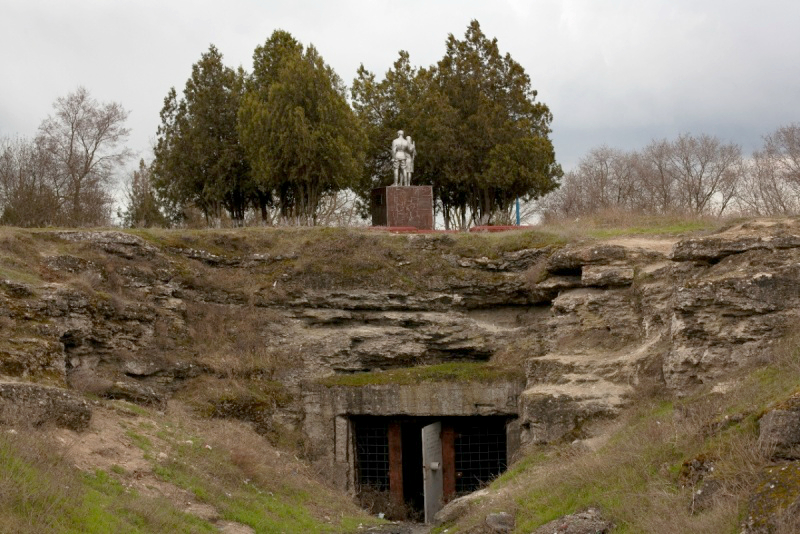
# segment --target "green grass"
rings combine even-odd
[[[146,436],[138,433],[132,430],[128,430],[126,434],[136,446],[140,448],[143,452],[148,452],[152,451],[153,447],[152,441]]]
[[[0,279],[7,279],[12,281],[25,283],[34,286],[39,286],[42,282],[41,278],[33,271],[29,269],[16,268],[7,266],[0,265]]]
[[[3,532],[26,533],[34,534],[43,532],[72,534],[117,532],[122,533],[187,532],[217,532],[213,525],[177,510],[166,501],[142,496],[124,487],[116,478],[101,470],[88,474],[78,472],[35,437],[8,436],[3,433],[0,437],[0,527]]]
[[[725,219],[702,218],[678,215],[642,215],[625,212],[610,211],[603,213],[581,217],[573,220],[559,220],[545,223],[539,227],[542,231],[553,233],[568,241],[587,239],[607,239],[626,236],[668,236],[689,235],[721,229],[726,223]]]
[[[683,399],[661,398],[640,399],[622,418],[618,427],[598,450],[585,450],[569,445],[535,448],[492,483],[492,488],[504,491],[486,506],[516,512],[516,532],[529,532],[554,519],[592,507],[600,508],[604,516],[616,524],[615,533],[739,533],[743,514],[763,468],[770,462],[758,443],[758,420],[765,411],[773,408],[798,391],[800,380],[800,352],[794,339],[785,346],[775,348],[770,364],[731,378],[731,387],[725,394],[713,393],[708,389]],[[701,513],[691,513],[689,505],[695,489],[682,482],[681,474],[687,461],[700,457],[714,459],[713,475],[722,485],[720,499],[714,507]],[[449,530],[454,533],[480,521],[489,508],[479,508]]]
[[[337,510],[337,506],[343,506],[346,498],[335,494],[310,479],[298,478],[297,474],[279,475],[263,464],[264,455],[274,456],[274,451],[251,450],[243,443],[240,449],[231,451],[221,447],[208,445],[201,437],[185,434],[178,428],[172,428],[168,438],[171,442],[172,454],[169,461],[154,466],[154,473],[165,481],[189,491],[200,501],[212,504],[218,509],[222,518],[250,526],[258,533],[284,532],[288,534],[314,532],[327,533],[354,532],[359,524],[374,524],[375,520],[365,515],[352,513],[356,510],[348,500],[344,508]]]
[[[469,362],[452,362],[433,365],[394,369],[385,371],[335,375],[322,379],[320,383],[329,387],[340,386],[355,387],[371,385],[413,385],[422,382],[479,382],[488,383],[502,381],[513,381],[525,379],[521,370],[502,368],[485,363]]]
[[[534,249],[549,246],[561,246],[567,243],[567,239],[563,236],[544,228],[540,230],[516,230],[494,233],[476,233],[454,234],[452,249],[453,253],[463,257],[481,257],[498,258],[501,254],[526,249]]]

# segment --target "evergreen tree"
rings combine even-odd
[[[311,45],[305,49],[286,32],[278,31],[254,55],[254,74],[251,78],[250,89],[239,113],[239,132],[259,189],[263,191],[274,191],[283,219],[314,225],[319,205],[324,196],[352,186],[359,173],[365,140],[361,126],[347,103],[342,82]]]
[[[237,115],[244,91],[244,73],[240,68],[237,72],[223,65],[221,53],[212,45],[199,62],[193,65],[191,77],[187,80],[182,99],[178,100],[175,88],[171,89],[164,101],[153,168],[154,185],[161,196],[167,200],[173,216],[177,216],[184,206],[191,203],[201,210],[207,218],[220,216],[222,209],[226,209],[233,220],[242,224],[246,210],[253,201],[255,188],[250,176],[250,170],[239,142],[237,127]]]
[[[150,169],[143,160],[140,160],[138,169],[132,172],[129,181],[126,185],[126,207],[124,212],[117,212],[123,226],[131,228],[140,227],[167,226],[167,220],[160,210],[160,204],[153,187]]]
[[[361,67],[352,89],[354,106],[360,118],[367,126],[370,142],[365,173],[373,179],[371,186],[386,185],[391,162],[388,147],[397,129],[413,134],[420,155],[415,163],[414,182],[420,184],[432,184],[447,225],[465,227],[471,222],[487,224],[497,215],[507,214],[516,198],[533,199],[555,188],[562,173],[549,138],[552,116],[546,105],[535,101],[536,95],[523,68],[508,55],[500,55],[496,39],[490,40],[483,34],[477,21],[471,21],[463,41],[449,35],[445,57],[429,69],[415,69],[410,64],[408,54],[404,51],[382,81],[377,82],[374,75]]]

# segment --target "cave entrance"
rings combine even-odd
[[[431,522],[435,513],[448,501],[478,489],[506,470],[509,455],[507,433],[508,417],[498,416],[443,417],[365,417],[352,417],[354,428],[356,486],[362,503],[377,512],[384,512],[388,518]]]

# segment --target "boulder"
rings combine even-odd
[[[800,462],[782,462],[767,467],[759,476],[757,488],[749,500],[746,517],[742,527],[742,534],[767,534],[800,532]]]
[[[439,524],[452,522],[465,515],[476,502],[489,495],[489,489],[482,489],[454,499],[443,506],[434,516],[434,523]]]
[[[604,519],[598,509],[590,508],[588,510],[564,516],[539,527],[531,534],[607,534],[611,532],[614,527],[613,523]]]
[[[501,512],[497,513],[488,514],[485,520],[485,523],[489,533],[495,534],[508,534],[513,531],[515,524],[514,516],[507,512]]]
[[[794,459],[800,459],[800,394],[797,394],[784,403],[781,408],[773,409],[762,416],[759,422],[760,429],[759,442],[762,447],[771,452],[775,458]]]
[[[75,394],[64,389],[29,383],[13,382],[0,382],[0,423],[8,425],[40,427],[51,425],[80,432],[88,428],[91,417],[91,410],[87,401]]]

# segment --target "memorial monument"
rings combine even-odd
[[[391,148],[394,181],[391,186],[372,189],[371,202],[372,222],[373,226],[413,228],[424,230],[434,230],[432,186],[411,186],[411,180],[414,170],[414,160],[417,154],[415,144],[410,135],[406,137],[403,130],[398,130],[396,138],[392,141]]]

